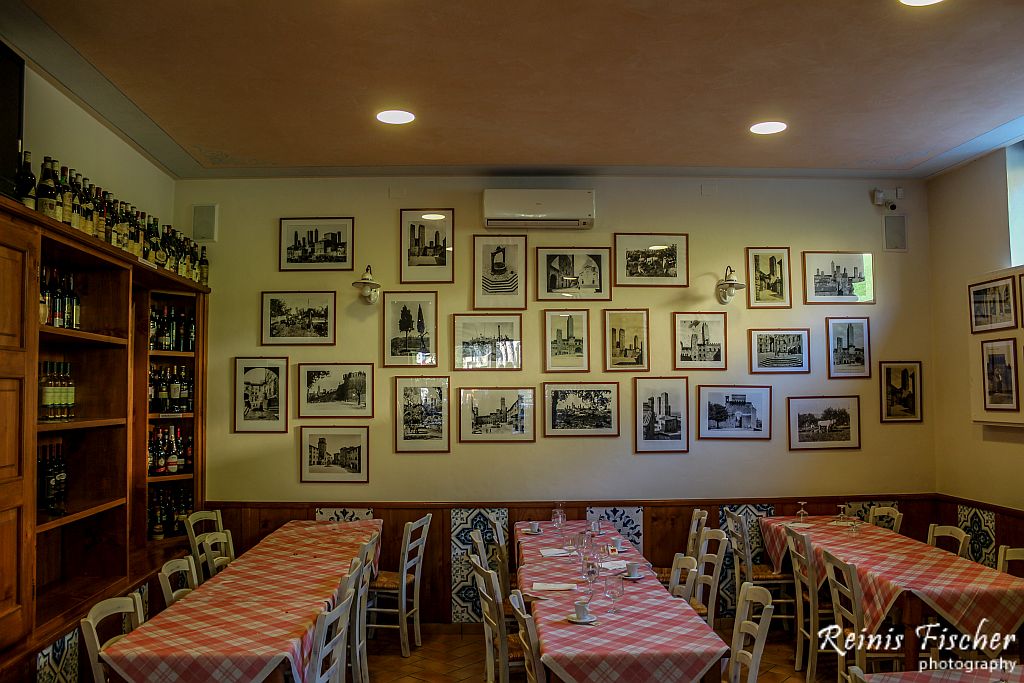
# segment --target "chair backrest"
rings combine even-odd
[[[797,596],[808,595],[809,608],[813,614],[818,610],[818,593],[819,581],[815,564],[813,551],[809,535],[801,534],[790,527],[786,527],[787,544],[793,568],[793,573],[797,591]]]
[[[220,510],[212,511],[197,511],[187,516],[185,525],[192,555],[199,573],[198,579],[201,584],[204,579],[203,571],[207,564],[202,548],[202,543],[209,533],[224,531],[222,516]],[[196,527],[202,525],[209,527],[204,531],[198,531]],[[211,527],[206,523],[213,523]]]
[[[889,528],[894,532],[899,533],[903,517],[903,513],[894,507],[880,506],[873,506],[869,509],[867,521],[872,524]],[[889,520],[887,524],[885,520]]]
[[[737,587],[746,581],[752,581],[753,575],[753,560],[749,540],[748,528],[745,518],[729,509],[724,510],[726,525],[726,532],[731,545],[731,549],[734,560],[735,582]]]
[[[939,539],[946,538],[952,538],[958,543],[956,554],[960,557],[966,557],[970,538],[969,534],[958,527],[934,524],[930,524],[929,527],[927,543],[935,547],[939,547]]]
[[[379,532],[374,532],[366,543],[361,547],[359,555],[353,562],[346,580],[354,592],[353,604],[349,613],[349,631],[352,677],[353,683],[362,683],[369,680],[369,673],[366,665],[368,661],[366,629],[369,588],[374,572],[374,558],[376,557],[380,536]]]
[[[714,628],[721,573],[724,560],[728,547],[728,540],[725,532],[719,529],[704,528],[700,544],[701,552],[697,564],[697,576],[694,588],[694,596],[708,608],[707,622]]]
[[[668,589],[673,596],[688,601],[692,595],[697,576],[697,559],[682,553],[676,553],[673,559]]]
[[[1002,545],[998,547],[997,568],[1000,572],[1009,573],[1009,563],[1012,561],[1024,561],[1024,548],[1012,548],[1007,545]]]
[[[864,626],[864,619],[861,587],[855,565],[843,562],[825,549],[823,556],[833,607],[835,623],[839,629],[839,633],[861,633]],[[838,652],[838,669],[840,680],[849,680],[848,667],[852,664],[847,661],[848,650],[846,653]],[[851,663],[864,669],[866,665],[866,654],[863,648],[854,648],[855,661]]]
[[[315,683],[344,683],[346,667],[347,639],[350,621],[350,613],[356,593],[350,585],[342,595],[341,599],[333,609],[323,612],[318,616],[314,631],[312,650],[306,680]]]
[[[497,573],[487,568],[475,553],[468,556],[475,578],[482,611],[485,635],[490,647],[497,649],[494,666],[498,668],[500,681],[508,681],[508,640],[499,581]]]
[[[404,579],[405,574],[412,572],[415,578],[414,590],[418,595],[422,568],[422,562],[424,555],[426,542],[433,513],[429,513],[415,522],[407,522],[404,528],[399,571],[400,577]],[[400,579],[399,584],[404,590],[405,581]]]
[[[164,563],[158,575],[158,579],[161,587],[165,603],[168,607],[178,600],[197,588],[199,579],[193,555],[188,555],[183,558],[174,559]],[[178,573],[183,574],[184,586],[177,589],[172,588],[172,581]]]
[[[699,556],[700,551],[699,544],[701,540],[703,530],[706,526],[708,514],[707,510],[698,509],[694,509],[691,515],[691,519],[687,539],[685,554],[695,558]]]
[[[499,580],[504,594],[506,595],[510,594],[511,587],[509,563],[509,551],[506,537],[504,527],[497,519],[487,516],[488,521],[494,541],[494,555],[496,563],[496,569],[499,576]]]
[[[99,656],[100,652],[124,635],[120,627],[124,622],[124,617],[127,616],[128,631],[134,630],[145,620],[142,600],[138,593],[132,593],[127,596],[106,599],[94,605],[80,622],[83,639],[95,683],[106,683],[107,679],[105,667]],[[99,634],[100,625],[106,618],[119,615],[117,635],[101,642]]]
[[[507,547],[507,541],[504,526],[499,520],[488,515],[486,517],[494,539],[495,544]]]
[[[524,597],[520,590],[513,590],[508,597],[519,628],[519,638],[525,656],[524,661],[528,683],[546,683],[547,679],[546,669],[541,660],[539,642],[534,617],[528,614]]]
[[[235,554],[230,529],[219,532],[211,532],[206,535],[201,545],[202,555],[205,559],[208,573],[210,578],[214,576],[235,559]]]
[[[852,683],[865,683],[865,674],[863,670],[859,667],[855,666],[851,666],[848,671],[849,671],[849,678]]]
[[[764,587],[755,586],[747,581],[741,586],[737,603],[730,658],[728,668],[729,683],[756,683],[758,676],[760,663],[774,609],[770,592]],[[742,668],[747,668],[746,676],[742,677]],[[756,611],[755,606],[761,608]]]

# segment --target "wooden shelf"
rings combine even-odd
[[[40,423],[37,424],[37,432],[41,433],[72,430],[127,425],[127,418],[76,418],[68,421]]]
[[[154,357],[188,358],[195,358],[195,352],[159,350],[149,350],[149,356]]]
[[[151,420],[165,420],[186,419],[190,419],[194,417],[194,413],[188,412],[190,413],[149,413],[148,417]]]
[[[189,473],[185,474],[178,474],[159,476],[161,475],[152,476],[148,476],[146,481],[149,484],[168,482],[189,480],[193,479],[193,473]]]
[[[48,326],[39,326],[40,341],[57,342],[64,344],[126,346],[128,341],[126,338],[115,336],[65,328],[59,328]]]
[[[70,524],[74,523],[109,510],[126,504],[127,499],[123,497],[120,498],[91,505],[89,507],[58,517],[49,520],[36,526],[36,534],[43,533]]]
[[[84,613],[89,605],[108,596],[120,594],[127,586],[127,576],[75,576],[59,583],[41,588],[36,598],[36,620],[37,628],[45,628],[47,623],[66,614]]]

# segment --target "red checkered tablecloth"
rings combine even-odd
[[[796,529],[802,534],[809,534],[815,553],[815,562],[820,581],[824,583],[825,575],[822,551],[827,550],[843,561],[856,566],[864,598],[865,625],[869,633],[875,632],[900,594],[909,590],[963,633],[973,636],[976,632],[986,635],[1015,633],[1024,622],[1024,579],[1017,578],[874,525],[862,524],[855,533],[845,526],[836,526],[834,517],[807,517],[804,521],[809,527]],[[781,569],[786,553],[785,525],[800,521],[795,517],[767,517],[760,520],[765,547],[777,572]],[[988,653],[994,656],[1000,650],[991,648]]]
[[[520,545],[519,584],[523,591],[546,598],[532,603],[532,610],[536,620],[542,658],[546,666],[564,681],[582,683],[655,681],[664,682],[688,682],[698,680],[722,659],[729,648],[686,602],[672,597],[658,581],[642,555],[625,542],[627,550],[613,558],[644,563],[644,578],[638,581],[625,581],[625,595],[619,599],[617,614],[609,613],[611,602],[596,591],[590,608],[598,617],[597,626],[574,625],[565,618],[574,612],[573,603],[583,595],[578,591],[532,591],[533,582],[575,583],[582,568],[575,557],[542,558],[539,549],[560,547],[559,535],[549,522],[544,522],[541,536],[526,535],[527,523],[516,524],[516,538]],[[611,543],[618,534],[604,525],[597,542]],[[587,523],[571,522],[566,525],[567,531],[583,531]],[[600,590],[603,585],[599,578],[596,587]]]
[[[1024,674],[1016,670],[1014,672],[984,671],[933,671],[871,674],[865,676],[865,682],[870,683],[996,683],[1000,682],[1009,683],[1019,683],[1024,682]],[[1020,664],[1014,669],[1021,669]]]
[[[101,656],[123,679],[135,682],[176,682],[197,681],[239,682],[262,680],[286,659],[295,681],[304,681],[311,648],[316,616],[335,601],[337,588],[363,543],[382,528],[382,520],[365,520],[351,523],[299,521],[289,522],[226,567],[222,572],[105,650]]]

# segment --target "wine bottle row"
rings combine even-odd
[[[161,367],[151,363],[149,379],[149,404],[151,413],[171,414],[176,413],[192,413],[194,406],[194,379],[190,370],[187,366],[167,366]]]
[[[56,268],[43,265],[40,274],[39,319],[40,324],[58,328],[81,329],[81,300],[75,285],[75,273],[61,273]]]
[[[40,511],[50,515],[63,516],[67,510],[67,490],[68,486],[67,465],[61,442],[39,444],[37,458],[37,506]]]
[[[208,284],[209,264],[205,249],[167,224],[161,228],[158,219],[128,203],[117,199],[108,191],[92,184],[89,179],[48,156],[44,158],[38,182],[32,168],[31,152],[25,151],[15,178],[17,196],[24,205],[68,226],[104,241],[156,266],[205,285]]]
[[[149,350],[192,352],[195,350],[196,323],[194,314],[183,309],[176,311],[174,306],[152,306],[149,321]]]
[[[192,491],[183,487],[175,489],[167,490],[163,486],[150,490],[148,515],[149,523],[149,535],[154,540],[160,540],[168,536],[176,536],[185,534],[185,523],[188,516],[193,512],[194,500]]]
[[[71,372],[71,362],[44,361],[40,363],[39,384],[39,407],[38,422],[55,422],[72,420],[76,414],[76,388]]]
[[[147,462],[149,475],[154,477],[178,474],[189,474],[193,472],[194,458],[193,436],[187,434],[183,436],[181,427],[162,426],[153,428],[150,432],[148,442]]]

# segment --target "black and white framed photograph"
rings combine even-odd
[[[473,235],[473,308],[479,310],[525,310],[527,306],[528,271],[527,262],[527,235]]]
[[[922,400],[922,363],[918,361],[879,361],[881,415],[880,419],[882,423],[919,422],[923,421]]]
[[[770,440],[772,424],[772,386],[728,385],[703,385],[697,387],[698,407],[698,439],[747,440]]]
[[[543,313],[545,334],[544,340],[545,356],[545,372],[589,372],[590,343],[589,320],[589,309],[545,309]]]
[[[618,383],[574,382],[570,383],[544,383],[544,436],[549,437],[577,436],[582,437],[615,437],[619,435],[619,418]]]
[[[358,427],[328,426],[302,426],[300,430],[300,482],[369,483],[369,428],[364,426]]]
[[[287,357],[236,357],[234,376],[234,433],[280,433],[287,432],[288,422],[288,403],[287,399],[289,362]]]
[[[397,376],[395,380],[395,452],[450,452],[450,430],[449,377],[429,377]]]
[[[534,442],[536,438],[535,387],[462,387],[460,391],[459,442]]]
[[[747,276],[747,307],[753,309],[792,308],[790,251],[789,247],[746,247]]]
[[[522,314],[453,314],[453,370],[522,370]]]
[[[400,282],[404,284],[417,283],[454,283],[454,209],[401,209],[400,214],[401,236]]]
[[[1015,278],[1011,276],[1005,277],[969,285],[968,298],[971,309],[971,330],[972,334],[1017,328],[1018,324]]]
[[[804,304],[875,304],[875,299],[873,262],[872,253],[829,251],[804,251],[803,256],[804,296]]]
[[[829,379],[867,378],[871,376],[870,338],[869,321],[868,317],[825,317],[826,330],[828,374]]]
[[[336,291],[263,291],[261,295],[261,345],[335,345]]]
[[[382,331],[383,367],[419,366],[424,367],[437,367],[437,291],[389,291],[383,293]]]
[[[279,238],[279,271],[352,271],[354,254],[354,217],[310,217],[308,218],[281,218]]]
[[[806,328],[777,328],[775,329],[749,329],[749,370],[751,374],[810,373],[810,331]]]
[[[604,247],[580,248],[537,247],[536,253],[537,279],[537,300],[560,301],[567,299],[586,300],[611,300],[611,282],[610,273],[612,266],[611,249]]]
[[[688,379],[684,377],[634,377],[635,422],[635,437],[634,452],[639,453],[680,453],[689,451],[688,395]]]
[[[615,286],[682,287],[688,287],[688,235],[684,233],[614,233],[615,253]]]
[[[298,418],[330,417],[335,418],[372,418],[374,414],[374,396],[373,363],[298,363]]]
[[[645,372],[650,370],[649,351],[649,309],[604,309],[604,354],[606,371],[622,371]]]
[[[673,367],[677,370],[727,370],[727,316],[725,312],[674,312],[673,317]]]
[[[860,396],[798,396],[787,398],[789,450],[823,450],[860,449]]]
[[[991,411],[1019,411],[1017,359],[1017,340],[1012,338],[985,341],[981,343],[983,370],[984,409]]]

